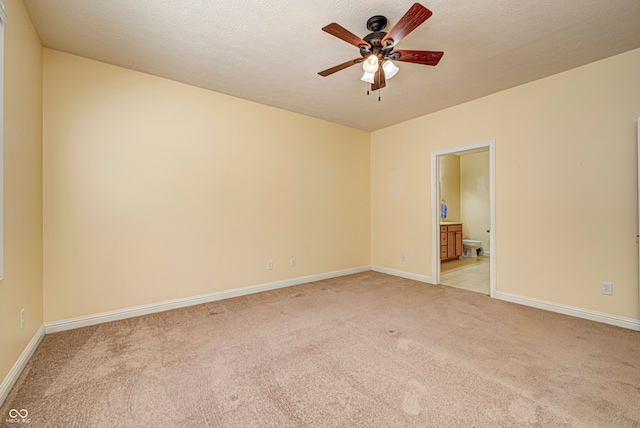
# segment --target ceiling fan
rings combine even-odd
[[[387,26],[387,18],[380,15],[373,16],[367,22],[367,28],[372,32],[363,38],[355,35],[336,23],[332,23],[322,28],[322,30],[359,48],[361,58],[356,58],[318,73],[320,75],[325,77],[358,63],[363,63],[364,74],[361,79],[370,84],[372,91],[386,87],[386,80],[391,78],[400,70],[392,61],[400,61],[433,66],[437,65],[444,53],[435,51],[405,50],[396,50],[394,46],[431,16],[433,12],[416,2],[395,25],[388,34],[382,30]]]

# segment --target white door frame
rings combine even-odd
[[[437,150],[431,152],[431,212],[432,234],[432,279],[435,284],[440,284],[440,257],[439,220],[440,216],[439,203],[440,199],[438,182],[439,184],[438,157],[451,154],[463,154],[467,152],[485,148],[489,148],[490,214],[490,231],[489,238],[491,243],[490,250],[490,296],[495,298],[496,290],[496,272],[497,250],[496,230],[495,183],[495,150],[496,140],[490,140]]]

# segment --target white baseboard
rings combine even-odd
[[[490,257],[490,252],[481,251],[478,255],[479,256],[485,256]],[[471,258],[473,257],[467,256],[463,253],[460,257],[461,258]]]
[[[494,298],[505,301],[563,314],[616,326],[633,330],[640,331],[640,320],[636,319],[623,317],[605,313],[584,309],[542,300],[503,292],[495,292]],[[431,277],[373,265],[371,270],[418,281],[433,284]]]
[[[638,331],[640,331],[640,320],[618,316],[571,306],[556,303],[509,293],[501,292],[497,292],[494,297],[497,299],[558,313],[599,322]]]
[[[45,328],[43,324],[37,331],[3,381],[0,385],[0,407],[3,404],[15,382],[17,381],[25,366],[33,354],[45,334]],[[4,417],[1,414],[0,417]]]
[[[312,275],[247,287],[189,297],[123,309],[45,323],[46,334],[58,332],[114,321],[175,309],[195,305],[266,291],[337,277],[363,272],[371,270],[370,266],[359,267]]]
[[[427,283],[434,284],[431,277],[426,276],[407,272],[397,270],[378,266],[372,266],[371,270],[378,272],[400,277],[413,280]]]

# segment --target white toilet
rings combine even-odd
[[[463,257],[472,258],[477,258],[477,249],[481,247],[482,244],[481,241],[475,240],[464,240],[462,241],[463,245],[464,253]]]

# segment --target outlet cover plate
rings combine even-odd
[[[610,282],[601,282],[600,287],[601,285],[601,294],[606,295],[612,296],[613,294],[613,284]]]

